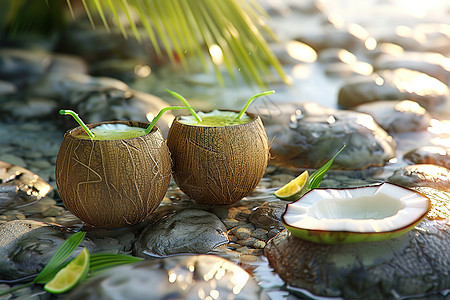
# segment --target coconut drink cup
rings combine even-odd
[[[237,202],[256,188],[265,171],[269,157],[268,139],[260,117],[247,112],[248,122],[242,124],[227,126],[199,126],[191,124],[186,124],[181,121],[182,116],[175,119],[170,128],[167,139],[167,143],[172,156],[173,166],[173,178],[182,191],[195,201],[199,203],[212,204],[229,204]]]
[[[83,139],[76,136],[84,133],[84,129],[80,126],[65,133],[56,161],[56,180],[58,191],[64,204],[72,213],[83,221],[86,225],[99,228],[117,228],[138,224],[147,218],[160,204],[168,188],[171,175],[171,161],[169,152],[160,130],[156,126],[147,134],[136,137],[100,140],[96,139]],[[149,123],[130,121],[112,121],[91,124],[87,126],[91,129],[103,124],[123,124],[135,127],[146,128]]]

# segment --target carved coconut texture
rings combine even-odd
[[[233,126],[209,127],[186,125],[175,119],[168,133],[167,142],[173,161],[173,178],[182,191],[198,203],[215,204],[230,204],[238,201],[255,189],[264,174],[269,159],[268,140],[261,119],[251,114],[248,114],[253,120],[248,123]]]
[[[65,133],[56,162],[56,180],[58,191],[65,206],[75,215],[89,226],[101,228],[118,228],[136,224],[144,220],[161,202],[167,190],[171,174],[171,164],[170,155],[166,144],[159,129],[155,127],[150,134],[134,138],[117,140],[100,140],[80,139],[73,137],[83,131],[80,126]],[[143,122],[123,121],[112,121],[87,125],[91,128],[104,123],[118,123],[145,128],[148,124]]]

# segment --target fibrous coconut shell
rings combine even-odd
[[[229,204],[237,202],[255,189],[264,174],[269,159],[268,140],[261,119],[253,114],[247,113],[253,119],[248,123],[231,126],[221,126],[213,127],[197,126],[184,124],[175,119],[168,133],[167,142],[173,161],[173,177],[181,190],[198,203],[217,204]]]
[[[93,140],[74,137],[84,131],[80,126],[65,133],[56,162],[56,180],[58,191],[65,206],[76,216],[90,226],[101,228],[117,228],[137,224],[144,220],[161,202],[167,190],[171,175],[171,161],[169,152],[166,144],[159,129],[155,126],[149,134],[135,138],[114,140]],[[118,123],[138,127],[146,128],[149,123],[129,121],[112,121],[87,125],[92,128],[105,123]]]

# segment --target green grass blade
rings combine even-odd
[[[314,189],[319,187],[322,180],[325,174],[331,166],[334,160],[341,152],[346,146],[345,144],[331,159],[320,168],[311,174],[308,185],[308,190]]]
[[[71,15],[73,19],[75,19],[75,15],[73,9],[73,8],[70,1],[72,0],[66,0],[67,5],[69,9]],[[18,2],[17,0],[16,2]]]
[[[185,57],[182,47],[181,42],[178,36],[176,36],[176,28],[181,26],[179,19],[175,19],[171,17],[172,13],[173,13],[172,8],[170,5],[170,0],[164,1],[154,1],[156,11],[160,17],[161,22],[164,28],[173,50],[176,54],[180,63],[181,63],[184,68],[187,68],[186,64]]]
[[[121,0],[120,2],[123,9],[123,11],[131,27],[133,33],[135,37],[139,42],[141,41],[141,37],[139,31],[138,31],[135,23],[131,16],[131,13],[130,8],[127,1],[125,0]]]
[[[158,42],[154,31],[148,20],[148,15],[146,15],[147,11],[147,7],[143,2],[143,0],[139,0],[136,2],[138,6],[136,10],[142,23],[153,46],[155,50],[157,55],[160,56],[162,55],[162,52]]]
[[[105,16],[103,8],[99,0],[93,0],[93,1],[98,12],[106,30],[108,31],[106,32],[110,32],[110,30],[109,25]]]
[[[107,0],[108,6],[109,8],[113,14],[116,22],[124,38],[127,39],[128,37],[128,35],[121,21],[120,20],[119,15],[116,9],[116,4],[113,3],[112,0]]]
[[[76,233],[71,236],[63,243],[40,273],[32,282],[39,283],[45,283],[52,279],[55,273],[55,270],[60,270],[61,266],[70,256],[82,241],[85,235],[85,232],[81,231]]]
[[[158,8],[154,1],[146,0],[145,3],[147,8],[147,12],[150,19],[159,38],[163,45],[165,51],[170,61],[173,65],[177,65],[177,61],[173,52],[171,42],[167,35],[167,33],[162,20],[164,16],[160,16],[157,12]]]
[[[90,267],[89,271],[91,277],[107,269],[118,266],[126,264],[130,264],[138,262],[144,260],[143,258],[119,254],[100,253],[98,254],[92,254],[90,257]]]
[[[82,0],[83,5],[87,15],[92,27],[95,29],[95,24],[94,22],[91,14],[90,11],[88,4],[87,5],[86,0]]]

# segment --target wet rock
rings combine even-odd
[[[106,77],[94,77],[80,73],[65,73],[67,74],[50,75],[46,76],[36,84],[30,87],[26,92],[27,95],[32,95],[36,98],[47,99],[54,101],[58,101],[59,106],[64,105],[69,108],[73,108],[83,119],[85,123],[91,123],[112,120],[125,120],[148,121],[152,119],[164,107],[169,106],[166,102],[155,96],[146,93],[133,90],[125,83],[117,79]],[[174,115],[169,112],[164,114],[157,124],[164,133],[168,131],[169,125],[172,120]],[[71,128],[79,125],[72,120],[68,121],[70,129]],[[56,110],[53,110],[53,115],[57,114]],[[30,109],[25,104],[24,109]]]
[[[432,164],[441,166],[450,169],[450,149],[446,147],[442,146],[423,146],[412,150],[408,152],[403,155],[403,159],[408,162],[414,164]]]
[[[392,30],[390,29],[379,33],[377,40],[381,43],[393,43],[399,45],[405,49],[410,51],[431,52],[437,52],[446,55],[448,54],[448,50],[450,46],[450,32],[449,25],[445,23],[435,22],[421,22],[413,26],[403,26],[398,30]]]
[[[450,71],[448,68],[448,58],[439,53],[421,52],[412,52],[406,51],[399,56],[384,54],[380,55],[374,62],[373,64],[376,71],[381,70],[392,70],[402,68],[418,71],[438,79],[448,85],[450,77]]]
[[[31,204],[38,201],[52,191],[52,187],[39,176],[24,168],[0,161],[0,213],[10,209],[12,209]]]
[[[416,228],[397,238],[380,242],[371,242],[347,244],[328,245],[318,244],[293,237],[287,230],[271,239],[264,250],[270,264],[285,282],[291,287],[291,291],[302,296],[312,293],[317,296],[334,297],[349,299],[385,299],[410,298],[432,294],[438,297],[450,286],[450,227],[443,221],[436,221],[424,220]]]
[[[176,212],[175,214],[169,215],[152,225],[144,229],[134,245],[134,254],[140,257],[163,257],[175,254],[186,253],[192,253],[201,254],[210,252],[215,248],[228,242],[227,231],[225,226],[216,215],[197,209],[186,209]]]
[[[124,28],[130,38],[125,38],[118,27],[114,26],[109,32],[101,24],[96,30],[92,30],[92,26],[87,18],[78,18],[76,21],[71,23],[62,34],[59,47],[60,51],[80,56],[84,58],[91,63],[107,59],[139,59],[144,62],[149,61],[154,57],[155,53],[154,49],[151,44],[149,39],[144,38],[140,41],[137,40],[131,30],[128,22],[124,22]],[[144,37],[148,34],[140,28],[138,30]],[[136,19],[136,23],[141,24]]]
[[[136,79],[148,77],[151,73],[151,68],[141,60],[137,59],[104,59],[91,65],[90,70],[90,74],[96,76],[107,76],[115,78],[127,82],[132,82]]]
[[[333,77],[340,78],[347,78],[361,75],[362,76],[367,76],[372,74],[373,68],[371,64],[364,62],[358,61],[353,63],[332,63],[326,65],[325,70],[326,75]]]
[[[418,164],[414,165],[410,165],[402,167],[394,172],[395,173],[386,180],[388,181],[400,185],[407,187],[429,187],[434,188],[440,190],[446,191],[450,190],[450,170],[444,167],[436,165],[430,164]]]
[[[17,279],[36,274],[46,265],[55,252],[68,237],[74,233],[62,227],[32,220],[16,220],[0,224],[0,279],[10,280]],[[94,242],[85,239],[70,257],[72,258],[79,254],[83,247],[87,247],[91,252],[95,247]]]
[[[273,201],[271,202],[266,202],[252,212],[251,216],[249,217],[249,221],[257,227],[262,229],[269,230],[275,229],[279,231],[285,229],[281,222],[281,217],[285,210],[286,206],[288,202],[286,201]]]
[[[17,87],[13,84],[9,82],[4,80],[0,80],[0,104],[1,102],[1,101],[10,97],[16,93],[17,91]]]
[[[21,88],[36,81],[40,77],[48,70],[51,62],[51,56],[46,51],[29,51],[20,49],[4,48],[0,50],[0,79],[6,80]]]
[[[447,221],[447,224],[450,225],[450,191],[443,191],[428,187],[412,187],[410,188],[424,195],[430,199],[431,208],[426,217],[431,220],[442,220]]]
[[[6,102],[1,108],[1,113],[8,115],[8,119],[22,120],[27,119],[47,119],[55,116],[57,110],[60,106],[56,100],[52,100],[43,98],[26,98],[19,101],[15,100]]]
[[[338,28],[332,24],[324,24],[321,26],[319,26],[304,28],[295,37],[295,39],[306,44],[310,46],[317,51],[329,48],[335,48],[352,49],[362,47],[365,41],[365,36],[358,36],[354,34],[350,28]],[[366,30],[364,28],[360,27],[363,31],[367,34]]]
[[[66,299],[103,299],[107,298],[136,300],[149,299],[155,300],[172,299],[233,299],[237,300],[250,299],[268,300],[268,297],[244,269],[225,259],[212,255],[202,255],[198,256],[179,256],[155,260],[147,260],[130,265],[121,266],[104,272],[92,278],[71,292]]]
[[[56,76],[59,74],[68,74],[66,73],[75,74],[88,74],[88,66],[84,59],[80,57],[66,54],[59,54],[55,53],[52,57],[52,61],[47,74],[51,76]]]
[[[291,65],[296,64],[301,62],[304,63],[312,63],[316,61],[317,55],[316,51],[306,44],[298,41],[289,41],[289,42],[281,44],[272,45],[271,49],[279,60],[281,64],[286,65]]]
[[[269,140],[273,140],[271,149],[271,153],[274,158],[274,162],[283,165],[304,168],[319,168],[331,158],[343,145],[347,145],[347,149],[342,152],[334,161],[333,168],[346,170],[363,169],[373,166],[383,166],[387,161],[395,156],[396,146],[394,139],[385,132],[369,115],[355,112],[331,109],[312,103],[302,103],[290,115],[291,122],[289,127],[280,125],[267,126],[266,129]]]
[[[450,92],[448,86],[437,79],[420,72],[401,68],[394,70],[389,70],[381,71],[370,77],[358,77],[350,80],[340,88],[338,96],[338,105],[344,108],[351,108],[357,105],[378,100],[401,100],[408,99],[416,102],[431,112],[436,111],[447,105],[450,98]]]
[[[430,114],[422,107],[418,103],[408,100],[401,101],[379,101],[358,105],[355,109],[356,111],[368,114],[372,116],[376,122],[378,124],[385,130],[390,133],[395,132],[407,132],[424,130],[429,126],[431,118]]]

